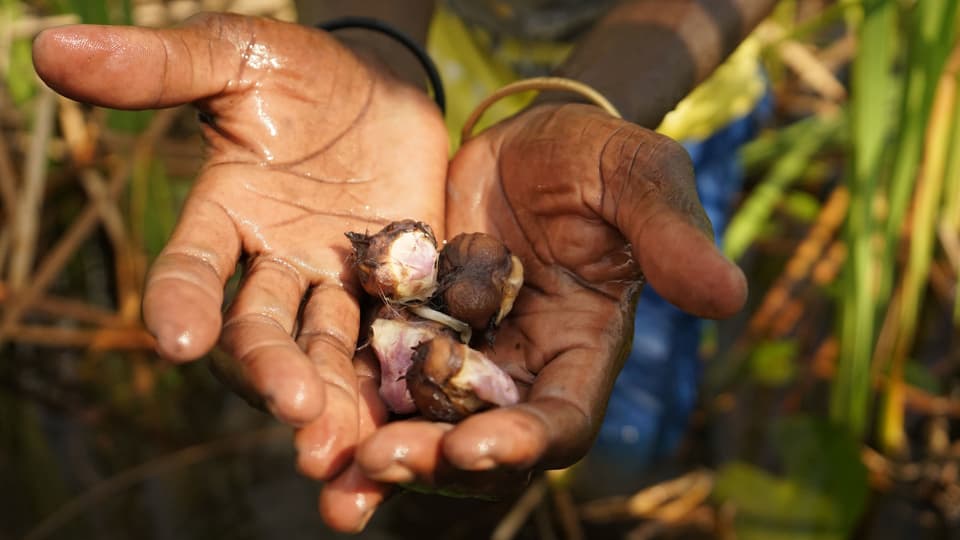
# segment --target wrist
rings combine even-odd
[[[315,24],[349,17],[374,18],[401,32],[420,48],[425,48],[430,22],[435,9],[435,0],[407,0],[401,1],[363,0],[295,0],[300,21],[305,24]],[[426,89],[427,76],[415,56],[410,55],[398,42],[380,32],[356,28],[340,28],[330,34],[364,59],[372,61],[378,71],[386,72],[418,88]]]
[[[359,57],[373,69],[391,76],[426,92],[428,91],[427,78],[423,67],[414,55],[396,41],[388,36],[367,30],[350,28],[337,30],[329,33],[342,44]]]
[[[316,27],[329,33],[356,30],[372,35],[356,32],[353,37],[347,36],[339,39],[350,49],[350,40],[355,40],[352,48],[361,61],[365,60],[377,70],[391,73],[415,86],[419,86],[411,69],[404,67],[403,60],[415,59],[422,70],[423,77],[420,81],[426,78],[433,93],[433,99],[443,115],[445,111],[445,98],[442,82],[436,66],[423,47],[422,41],[411,37],[400,29],[378,18],[361,16],[345,16],[317,24]],[[397,55],[407,52],[407,58]]]

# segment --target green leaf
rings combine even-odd
[[[720,501],[733,503],[736,508],[734,526],[738,540],[839,540],[844,538],[844,531],[833,526],[833,502],[829,497],[810,489],[798,482],[777,477],[749,464],[735,462],[721,468],[717,476],[715,495]]]
[[[736,508],[735,527],[739,540],[763,539],[768,540],[827,540],[847,538],[864,509],[868,492],[866,470],[860,461],[856,446],[846,431],[820,420],[804,417],[782,419],[773,429],[775,443],[783,460],[785,475],[777,476],[747,463],[734,462],[724,466],[718,472],[714,495],[719,501],[732,503]]]
[[[809,488],[829,496],[835,504],[831,516],[835,525],[847,530],[851,530],[865,507],[867,494],[867,471],[860,458],[859,446],[846,430],[824,420],[805,416],[782,418],[775,425],[773,431],[775,442],[783,459],[789,477]]]
[[[870,0],[850,9],[851,19],[856,21],[856,33],[860,47],[851,68],[850,128],[852,159],[851,171],[847,182],[851,195],[844,232],[848,253],[848,258],[841,273],[842,292],[839,319],[840,353],[837,372],[831,390],[830,414],[832,419],[860,437],[867,430],[869,405],[872,398],[870,368],[879,310],[884,299],[877,293],[883,283],[885,267],[882,263],[876,239],[883,228],[874,207],[883,164],[886,160],[893,123],[893,115],[886,112],[898,86],[893,76],[893,67],[896,56],[895,40],[897,19],[896,4],[891,0]]]
[[[22,105],[34,95],[36,90],[34,70],[32,62],[32,44],[30,39],[18,39],[12,41],[6,50],[8,54],[7,60],[7,69],[5,81],[10,97],[15,105]],[[0,27],[7,25],[23,16],[23,9],[19,2],[4,1],[0,6]]]
[[[12,100],[15,105],[22,105],[36,94],[36,78],[33,73],[32,52],[32,45],[30,41],[23,39],[14,41],[10,48],[9,67],[6,82]]]
[[[782,340],[780,341],[769,341],[758,344],[751,353],[749,365],[751,378],[759,384],[767,386],[784,386],[794,379],[796,372],[794,361],[796,354],[796,343],[791,340]]]

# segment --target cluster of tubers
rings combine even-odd
[[[370,326],[369,342],[379,361],[381,369],[380,395],[390,410],[399,414],[419,413],[430,420],[454,422],[484,408],[514,404],[518,401],[518,390],[512,378],[481,352],[469,346],[473,339],[483,340],[492,345],[496,329],[511,309],[523,282],[523,266],[497,238],[481,233],[460,234],[440,248],[429,225],[413,220],[391,222],[374,235],[351,232],[346,233],[354,248],[354,265],[364,291],[384,302]]]

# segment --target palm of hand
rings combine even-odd
[[[499,331],[489,355],[525,387],[525,400],[516,406],[491,410],[470,417],[455,426],[414,421],[392,423],[378,430],[357,448],[357,467],[371,478],[385,482],[420,482],[441,486],[453,484],[467,490],[502,491],[532,468],[567,466],[584,455],[598,427],[614,380],[627,352],[635,298],[646,277],[665,297],[689,312],[710,317],[727,316],[741,307],[746,292],[742,273],[715,250],[708,222],[696,196],[689,156],[673,141],[584,105],[536,106],[484,132],[465,144],[451,162],[448,177],[447,236],[482,230],[500,238],[525,265],[525,283],[514,308]]]
[[[75,99],[109,107],[139,109],[193,103],[201,110],[209,156],[185,205],[174,234],[151,268],[144,298],[144,319],[158,340],[159,353],[174,360],[192,360],[207,352],[217,340],[238,360],[245,376],[279,418],[303,427],[297,436],[301,467],[316,478],[332,478],[350,457],[353,446],[383,418],[368,357],[354,357],[359,322],[358,287],[346,266],[349,243],[343,232],[375,230],[387,222],[407,217],[426,221],[442,236],[447,139],[440,113],[421,91],[398,81],[371,59],[362,59],[324,32],[269,20],[206,14],[172,30],[86,26],[65,27],[44,32],[33,45],[37,72],[54,89]],[[246,257],[244,281],[221,326],[223,289],[242,254]]]
[[[325,312],[306,331],[322,332],[340,349],[352,351],[357,330],[355,317],[332,315],[356,312],[352,293],[358,290],[345,264],[348,246],[343,232],[377,229],[395,218],[415,217],[441,227],[446,134],[437,111],[421,92],[405,86],[353,55],[322,32],[263,20],[216,18],[198,23],[202,32],[215,24],[219,43],[212,46],[211,61],[223,66],[208,74],[222,90],[196,102],[203,112],[210,155],[186,204],[180,225],[152,272],[145,300],[145,318],[158,334],[161,352],[178,359],[195,356],[210,347],[209,338],[184,345],[180,329],[209,326],[209,313],[169,328],[171,312],[182,306],[191,285],[207,286],[205,293],[214,294],[241,251],[250,258],[245,283],[225,325],[252,323],[254,332],[239,332],[238,342],[226,331],[223,342],[248,366],[257,361],[245,357],[245,349],[270,336],[258,322],[274,323],[290,334],[298,306],[308,287],[327,292]],[[190,257],[215,267],[217,281],[175,283]]]
[[[375,231],[391,220],[412,217],[431,223],[441,235],[447,133],[435,107],[420,90],[406,87],[344,49],[326,35],[302,27],[257,22],[261,27],[238,39],[234,50],[243,52],[243,61],[225,87],[233,89],[198,102],[208,120],[203,128],[210,147],[209,158],[184,209],[183,221],[153,269],[144,302],[145,319],[158,336],[162,352],[177,359],[205,352],[211,340],[201,337],[184,347],[178,342],[184,331],[196,333],[206,325],[212,337],[220,329],[213,312],[197,311],[197,317],[173,319],[199,284],[200,295],[215,295],[241,250],[248,258],[243,285],[224,321],[221,345],[239,361],[244,374],[280,418],[301,424],[317,416],[323,407],[330,415],[355,406],[352,399],[332,407],[323,385],[355,391],[352,362],[359,322],[355,277],[347,266],[349,247],[344,231]],[[223,267],[203,282],[177,279],[191,260]],[[298,333],[297,345],[288,337]]]

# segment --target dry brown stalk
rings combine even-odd
[[[803,404],[803,400],[808,394],[819,378],[818,374],[834,369],[834,363],[837,353],[838,341],[834,339],[826,339],[821,342],[810,356],[810,369],[796,386],[795,384],[784,397],[782,403],[782,409],[788,414],[800,410]]]
[[[713,472],[706,470],[695,470],[683,475],[646,488],[629,497],[615,497],[590,501],[582,506],[581,511],[585,520],[601,522],[629,518],[646,518],[672,523],[681,519],[699,506],[706,500],[713,488]]]
[[[884,456],[872,448],[865,446],[861,450],[861,461],[865,466],[868,472],[870,485],[879,490],[884,491],[890,489],[893,484],[892,478],[893,474],[893,468],[891,462]]]
[[[925,129],[922,165],[916,177],[916,185],[910,205],[910,215],[907,222],[911,228],[909,246],[910,255],[898,285],[899,302],[890,305],[895,308],[896,323],[890,327],[894,335],[890,356],[890,367],[880,435],[885,450],[889,453],[905,453],[909,451],[909,443],[904,426],[905,392],[904,371],[908,356],[916,340],[918,320],[924,292],[929,286],[930,276],[929,264],[933,254],[933,239],[927,235],[935,230],[933,208],[941,200],[948,157],[947,145],[936,143],[949,139],[953,114],[957,104],[957,75],[960,70],[960,45],[954,47],[938,81],[931,106],[929,121]]]
[[[832,192],[807,235],[796,248],[793,255],[787,263],[783,272],[777,279],[767,293],[748,324],[748,335],[756,337],[764,334],[793,296],[793,288],[809,276],[831,238],[842,223],[849,203],[849,191],[841,185]]]
[[[41,87],[35,106],[35,114],[30,147],[25,160],[22,185],[19,194],[14,222],[8,283],[16,290],[24,285],[33,268],[38,230],[38,221],[41,214],[42,200],[45,187],[48,161],[46,150],[52,133],[56,103],[56,95],[46,87]]]
[[[503,518],[491,534],[491,540],[510,540],[514,538],[532,513],[543,501],[549,488],[545,477],[541,476],[535,479]]]
[[[820,52],[810,45],[801,43],[788,37],[785,29],[775,22],[769,20],[764,22],[756,29],[755,33],[765,45],[770,46],[776,51],[785,66],[795,73],[803,83],[814,91],[832,102],[839,103],[846,100],[847,94],[845,87],[833,73],[833,69],[820,58]]]
[[[95,156],[97,137],[97,130],[92,123],[88,123],[78,103],[64,97],[59,97],[59,123],[64,140],[74,163],[79,166],[90,166]]]
[[[9,227],[0,228],[0,276],[4,275],[3,269],[5,268],[7,259],[9,254],[10,240],[10,232]]]
[[[845,88],[831,71],[818,57],[815,51],[800,43],[792,40],[785,40],[776,48],[785,65],[795,72],[801,80],[817,93],[834,102],[842,102],[846,100],[847,94]]]
[[[15,325],[12,330],[12,334],[18,343],[28,343],[36,346],[56,348],[79,348],[97,351],[120,350],[151,350],[155,348],[155,339],[143,327],[117,328],[104,327],[97,329],[83,329],[44,325]]]
[[[960,276],[960,231],[955,230],[951,225],[950,220],[944,216],[937,229],[938,236],[945,253],[955,276]]]
[[[782,338],[790,334],[807,311],[803,298],[793,298],[781,309],[779,314],[772,322],[768,330],[769,336],[776,339]]]
[[[948,260],[932,260],[930,270],[930,282],[932,290],[936,293],[944,304],[951,307],[956,296],[957,278],[950,268]]]
[[[549,506],[545,504],[541,504],[537,506],[533,515],[533,521],[537,529],[538,540],[557,540],[557,534],[554,525]]]
[[[553,502],[557,512],[557,516],[566,540],[583,540],[585,536],[572,495],[565,479],[568,469],[554,471],[548,471],[547,476],[553,498]]]
[[[847,256],[847,247],[844,242],[837,240],[832,243],[823,256],[814,267],[811,273],[812,279],[814,283],[820,286],[826,286],[834,282],[840,272]]]
[[[109,197],[106,183],[97,170],[85,169],[81,174],[81,181],[90,200],[95,204],[113,248],[117,283],[117,296],[119,303],[119,313],[124,320],[133,321],[138,318],[140,301],[140,283],[138,267],[123,216],[113,199]]]
[[[0,128],[0,199],[4,213],[5,230],[9,230],[13,225],[16,214],[17,200],[17,195],[19,180],[11,160],[9,148],[4,137],[3,130]],[[4,266],[0,266],[1,273]]]
[[[908,383],[904,382],[903,387],[905,406],[912,411],[927,415],[944,415],[953,418],[960,418],[960,400],[934,395],[922,389]],[[814,375],[822,379],[831,379],[835,376],[836,368],[836,361],[839,350],[836,337],[832,336],[824,341],[819,350],[816,360],[812,365]],[[873,387],[880,388],[885,386],[887,378],[884,374],[875,374],[873,378]]]
[[[43,294],[72,255],[93,231],[101,219],[95,203],[91,201],[85,207],[69,229],[40,263],[32,281],[26,284],[4,311],[0,327],[0,347],[5,342],[24,311],[38,298]],[[107,193],[111,199],[115,199],[124,187],[135,163],[146,159],[157,139],[168,130],[179,109],[166,109],[156,113],[148,127],[141,136],[132,156],[124,161],[115,169],[108,182]]]
[[[850,63],[856,51],[856,40],[852,32],[847,32],[843,37],[832,42],[822,49],[818,57],[821,63],[831,72],[835,72]]]
[[[82,323],[100,326],[116,326],[120,324],[120,318],[111,310],[76,300],[53,296],[41,296],[31,306],[31,312],[35,312],[56,317],[61,320],[70,320]],[[0,281],[0,306],[4,306],[14,296],[7,285]]]
[[[778,108],[791,115],[802,116],[816,115],[825,118],[835,116],[841,112],[841,106],[834,102],[814,94],[805,94],[789,93],[787,90],[778,90]]]
[[[667,523],[675,523],[684,519],[707,501],[714,485],[714,476],[712,472],[701,470],[689,474],[693,476],[692,485],[672,500],[664,504],[651,514],[654,519]]]

